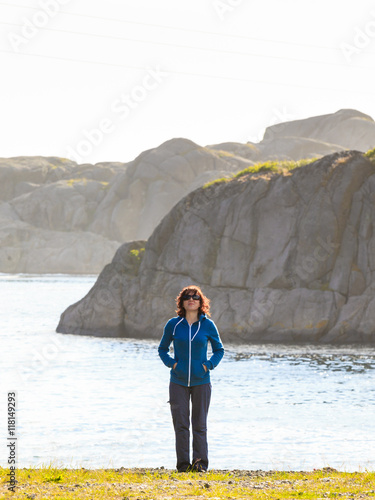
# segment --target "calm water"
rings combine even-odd
[[[1,306],[0,355],[0,406],[2,431],[0,465],[5,466],[7,458],[6,437],[6,399],[8,391],[16,390],[19,404],[17,427],[18,445],[18,467],[53,463],[70,467],[121,467],[142,466],[175,468],[174,437],[168,401],[169,372],[157,355],[158,341],[122,339],[104,339],[58,334],[54,331],[62,311],[85,294],[95,281],[95,277],[0,275],[0,302]],[[226,353],[222,362],[212,374],[213,393],[209,416],[209,452],[211,468],[308,470],[328,466],[344,470],[375,470],[374,444],[375,428],[375,352],[369,347],[259,346],[241,346],[225,345]]]

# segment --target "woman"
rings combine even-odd
[[[207,426],[207,417],[211,394],[210,372],[218,365],[224,354],[224,349],[217,329],[213,321],[208,318],[210,314],[209,300],[197,285],[183,288],[176,299],[177,309],[177,316],[169,320],[164,327],[164,332],[158,349],[159,355],[165,365],[171,369],[169,390],[171,411],[176,441],[177,469],[180,473],[192,470],[203,472],[207,471],[208,465]],[[189,408],[190,398],[192,403],[193,460],[191,465],[189,448],[190,442],[190,412]],[[212,355],[208,361],[207,352],[208,341],[212,345]],[[174,358],[169,353],[169,347],[173,340]]]

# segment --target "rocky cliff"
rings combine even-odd
[[[230,180],[223,180],[190,193],[167,214],[144,246],[144,242],[124,244],[99,277],[98,282],[85,298],[68,308],[62,315],[57,331],[66,333],[159,338],[165,321],[174,314],[174,298],[183,286],[194,283],[199,284],[212,301],[212,315],[226,341],[259,342],[296,342],[373,343],[375,339],[375,229],[375,152],[364,155],[356,150],[332,154],[305,164],[270,164],[248,169]]]
[[[112,162],[80,165],[68,160],[54,157],[43,157],[0,159],[0,272],[63,273],[98,273],[112,258],[114,253],[123,242],[148,238],[159,222],[179,200],[197,188],[217,178],[228,178],[244,168],[269,159],[295,160],[317,157],[349,148],[365,151],[375,143],[375,122],[369,117],[355,110],[342,110],[336,113],[277,125],[267,128],[263,141],[257,144],[226,143],[202,147],[186,139],[173,139],[140,154],[134,161],[127,163]]]
[[[24,157],[0,160],[0,272],[63,273],[99,273],[110,260],[122,242],[148,237],[161,218],[186,194],[209,181],[224,176],[229,176],[245,166],[253,163],[249,159],[225,152],[201,147],[186,139],[174,139],[143,153],[129,164],[107,163],[78,165],[74,162],[60,158]],[[252,155],[255,149],[248,146],[248,156]]]

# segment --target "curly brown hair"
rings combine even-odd
[[[186,312],[183,306],[183,296],[187,294],[187,293],[192,294],[196,294],[200,295],[200,306],[198,310],[198,318],[201,314],[205,314],[210,317],[210,300],[202,292],[199,286],[191,285],[183,288],[175,300],[177,305],[176,313],[179,316],[185,317]]]

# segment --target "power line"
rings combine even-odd
[[[312,45],[301,43],[291,42],[280,40],[273,40],[251,37],[243,35],[239,35],[216,32],[210,32],[201,30],[164,25],[154,23],[150,23],[131,21],[115,18],[108,18],[104,17],[78,13],[73,13],[59,10],[59,14],[63,14],[77,17],[90,18],[98,20],[137,25],[141,26],[154,27],[165,29],[169,29],[194,33],[224,37],[271,43],[293,45],[301,47],[322,49],[326,50],[341,51],[341,49],[337,47],[332,47],[316,45]],[[11,4],[4,2],[0,2],[0,5],[41,11],[40,7],[27,6],[16,4]]]
[[[307,86],[294,83],[287,83],[272,81],[258,80],[232,77],[220,75],[213,75],[171,70],[166,70],[163,72],[178,75],[218,79],[233,81],[246,82],[259,84],[274,85],[290,87],[294,87],[308,89],[345,92],[350,93],[358,93],[358,90],[348,89],[342,89],[322,87]],[[13,55],[52,59],[68,62],[75,62],[89,64],[101,65],[127,69],[132,69],[148,71],[152,68],[149,67],[135,66],[115,63],[111,63],[98,61],[94,61],[55,56],[51,56],[43,54],[28,53],[16,52],[9,50],[0,49],[0,53],[5,53]],[[361,94],[375,95],[375,93],[361,90]]]
[[[215,52],[236,55],[256,57],[280,60],[285,60],[295,62],[299,62],[311,64],[322,64],[332,66],[342,66],[348,68],[348,64],[342,63],[301,59],[289,57],[247,52],[233,51],[231,50],[192,46],[180,44],[138,39],[101,34],[80,32],[81,31],[65,30],[41,27],[37,29],[39,30],[49,31],[59,33],[65,33],[77,35],[91,36],[101,38],[126,41],[149,44],[183,48],[204,51]],[[0,24],[11,26],[23,27],[23,25],[8,22],[0,21]],[[352,65],[351,63],[350,68],[367,69],[373,69],[366,66]]]

